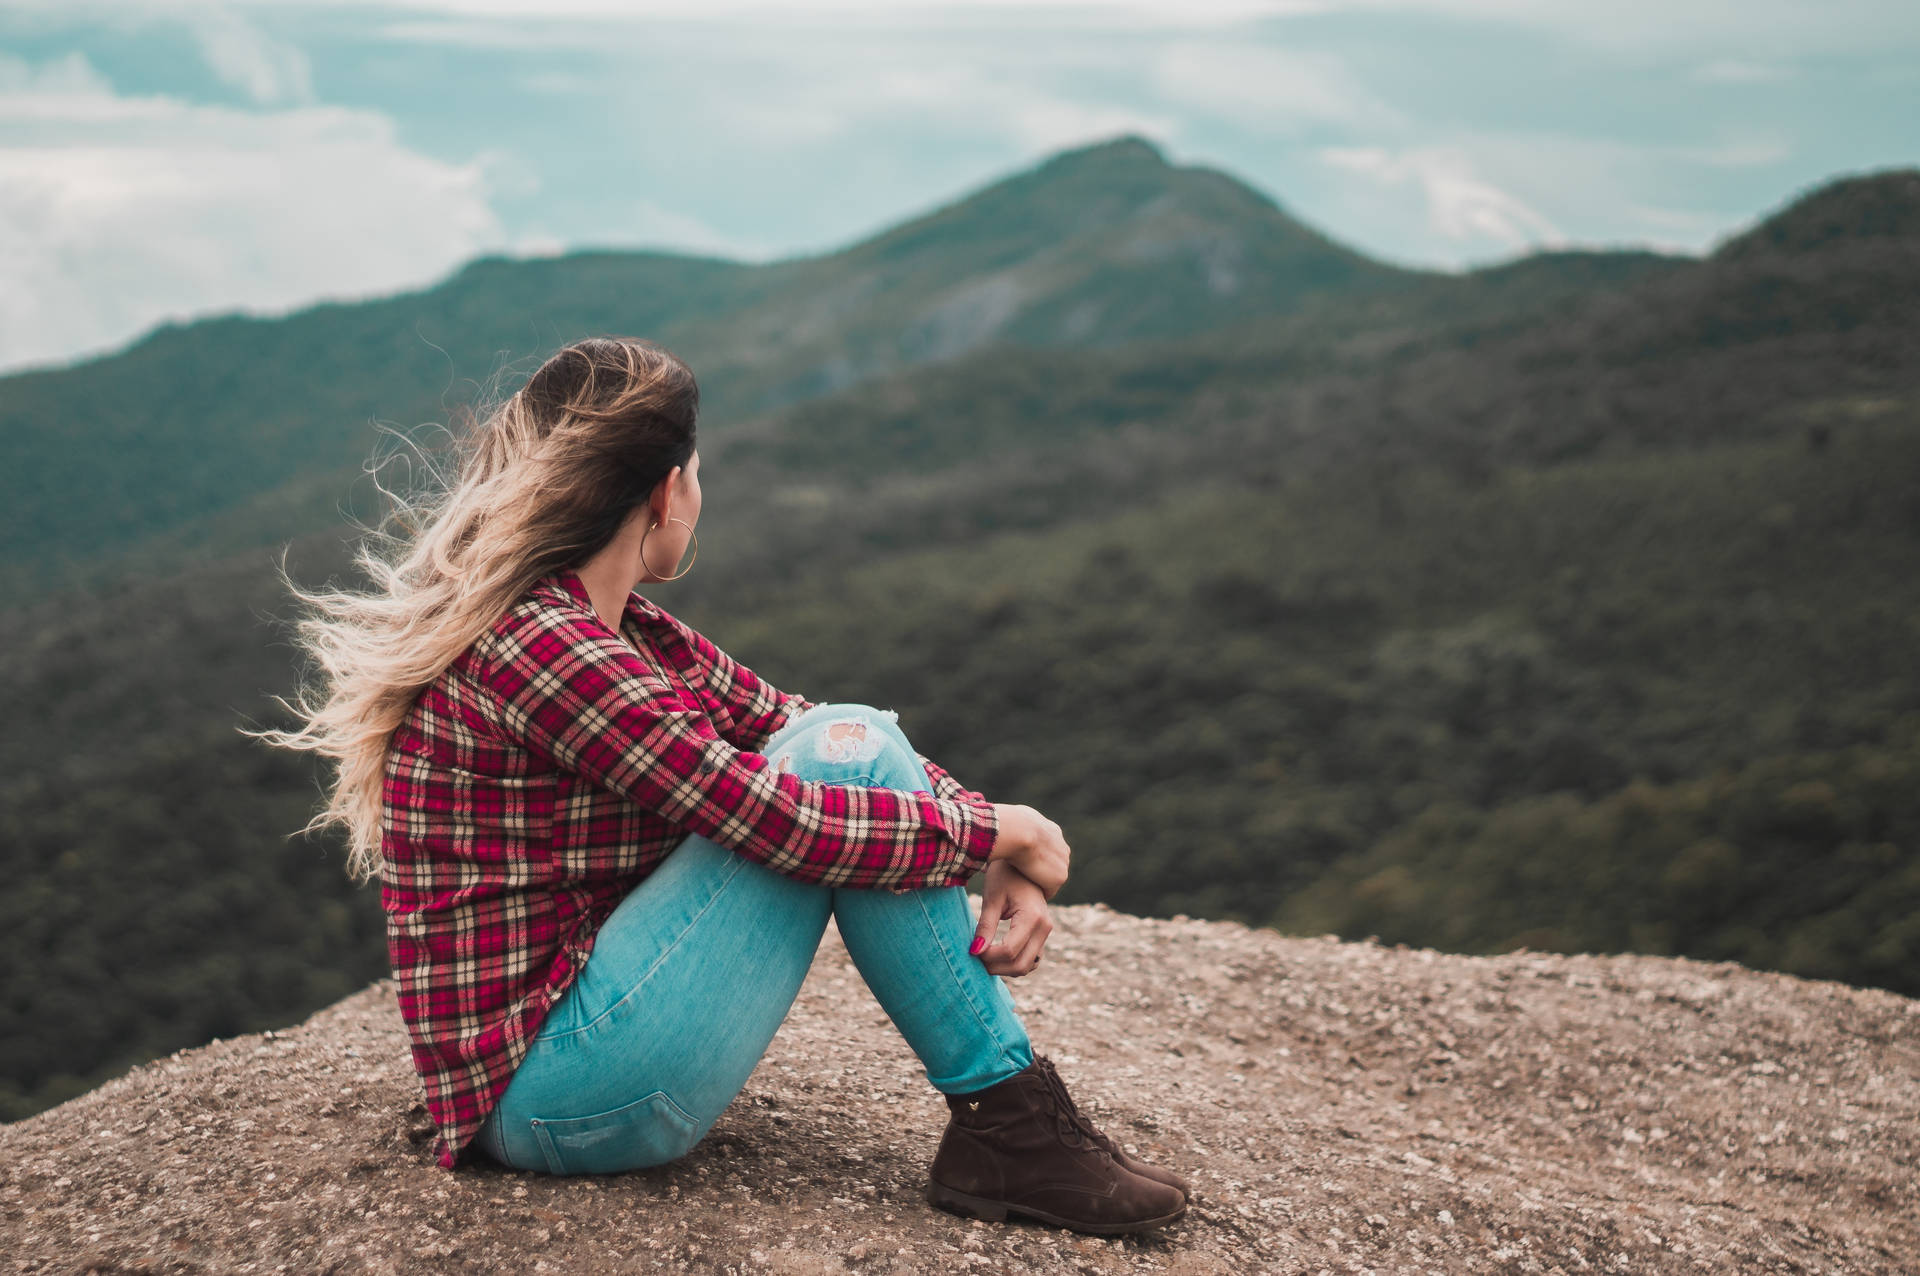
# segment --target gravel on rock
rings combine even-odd
[[[23,1273],[797,1273],[1819,1273],[1920,1273],[1920,1003],[1884,992],[1677,959],[1516,954],[1486,958],[1291,937],[1229,923],[1133,918],[1096,905],[1057,908],[1046,964],[1011,986],[1038,1048],[1053,1056],[1084,1112],[1136,1154],[1186,1174],[1196,1193],[1182,1222],[1144,1238],[1093,1239],[1035,1224],[994,1225],[952,1218],[924,1202],[926,1175],[946,1109],[866,989],[831,927],[796,1006],[740,1097],[690,1156],[657,1170],[565,1180],[488,1166],[439,1170],[390,984],[377,984],[291,1028],[185,1050],[0,1132],[0,1261]]]

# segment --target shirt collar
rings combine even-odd
[[[659,608],[637,592],[629,592],[624,609],[624,619],[637,623],[648,623],[658,620],[662,614]],[[564,568],[554,574],[553,578],[562,590],[588,611],[593,611],[593,603],[586,588],[572,568]]]

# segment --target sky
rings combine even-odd
[[[718,0],[332,0],[189,3],[178,0],[0,0],[0,371],[66,362],[118,347],[160,322],[225,312],[280,313],[323,299],[373,296],[429,285],[479,254],[543,255],[581,247],[650,247],[758,261],[834,250],[1071,147],[1135,132],[1179,163],[1223,168],[1333,238],[1390,262],[1461,270],[1553,246],[1635,246],[1699,253],[1824,180],[1920,162],[1920,4],[1904,0],[1193,0],[1173,4],[854,1],[828,6]]]

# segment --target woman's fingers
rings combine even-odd
[[[974,955],[983,957],[992,950],[994,936],[1004,915],[1007,901],[1004,894],[989,890],[983,896],[975,937],[970,950]]]
[[[981,910],[972,951],[991,974],[1017,977],[1031,972],[1052,929],[1051,915],[1041,886],[1024,876],[1011,859],[991,862],[987,867]],[[1002,919],[1010,925],[1005,942],[993,943],[993,937]]]
[[[988,947],[980,956],[989,973],[1016,977],[1030,973],[1039,959],[1052,925],[1049,920],[1037,914],[1016,915],[1005,942]]]
[[[1013,973],[1024,974],[1031,966],[1025,964],[1036,923],[1034,917],[1015,914],[1005,941],[986,949],[983,957],[989,970],[997,974]],[[1022,967],[1018,969],[997,969],[996,966]]]

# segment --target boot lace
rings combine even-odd
[[[1094,1126],[1088,1118],[1078,1109],[1050,1060],[1044,1056],[1036,1056],[1037,1071],[1046,1083],[1047,1092],[1052,1101],[1049,1108],[1063,1141],[1095,1148],[1113,1155],[1116,1149],[1110,1139]]]

